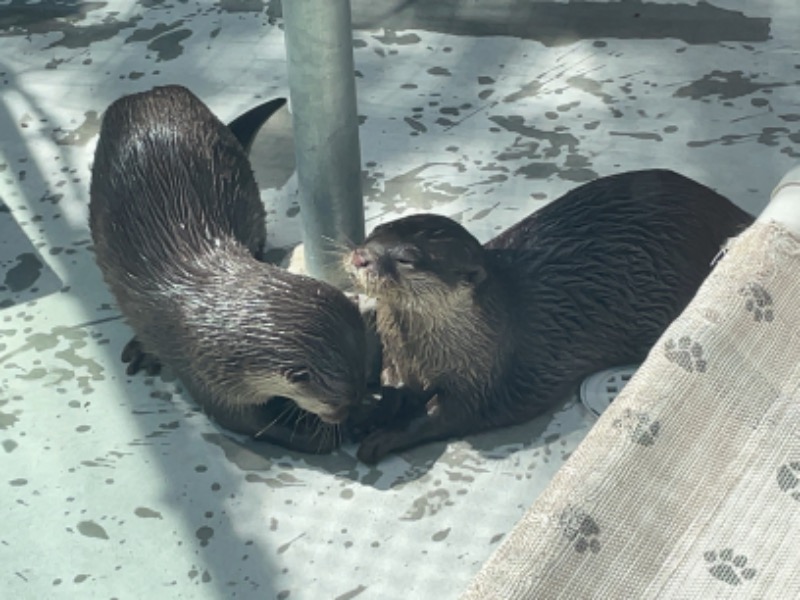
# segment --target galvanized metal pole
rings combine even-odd
[[[282,4],[288,65],[288,77],[290,92],[306,266],[308,274],[337,285],[345,285],[345,280],[340,265],[341,259],[335,250],[345,242],[361,242],[364,237],[364,215],[361,188],[361,171],[354,70],[350,5],[349,0],[284,0]]]

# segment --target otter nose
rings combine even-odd
[[[366,267],[371,264],[372,261],[369,255],[365,249],[360,248],[353,251],[352,256],[352,264],[357,268],[362,268]]]

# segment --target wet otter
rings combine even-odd
[[[97,262],[124,315],[147,354],[152,354],[174,370],[197,403],[223,427],[308,453],[329,451],[339,443],[337,425],[364,393],[364,326],[357,308],[336,287],[257,261],[266,240],[264,211],[250,165],[241,144],[195,95],[180,86],[167,86],[115,100],[104,116],[94,160],[90,193],[90,224]],[[129,353],[141,353],[134,343]]]
[[[407,386],[431,397],[424,412],[396,430],[377,430],[366,437],[359,450],[359,459],[372,464],[387,454],[427,442],[524,422],[561,402],[583,377],[607,367],[641,361],[666,327],[683,310],[709,272],[713,260],[726,240],[750,224],[753,218],[705,186],[668,170],[647,170],[604,177],[572,190],[482,246],[465,228],[447,217],[427,214],[404,218],[379,226],[346,260],[358,286],[377,299],[377,324],[384,350],[387,384]]]

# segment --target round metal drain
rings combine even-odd
[[[580,389],[580,398],[585,407],[596,416],[600,416],[622,390],[637,370],[639,365],[628,365],[605,370],[594,374],[586,378],[582,383]]]

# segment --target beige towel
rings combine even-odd
[[[800,599],[800,240],[777,224],[757,222],[736,239],[684,313],[668,328],[638,372],[474,580],[463,598],[472,599],[700,599],[719,598]]]

